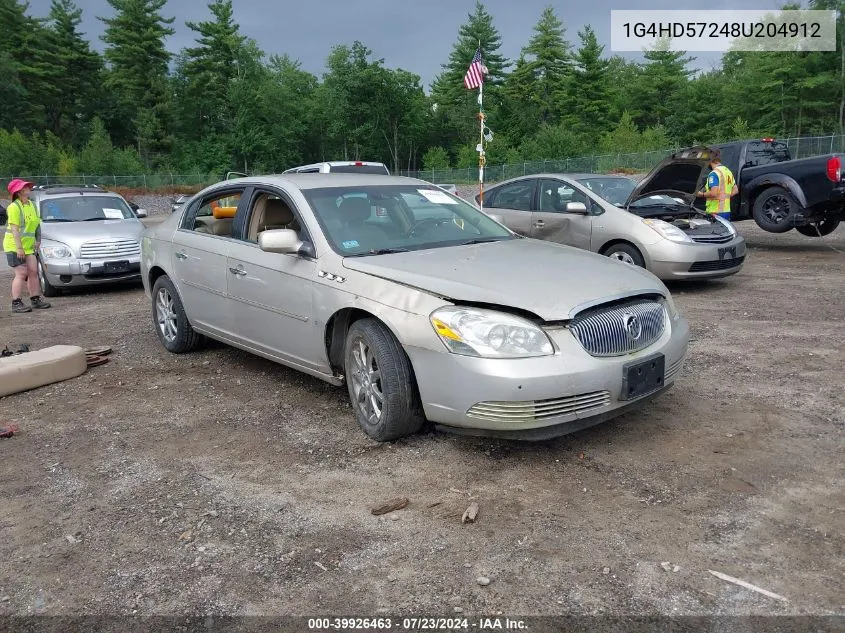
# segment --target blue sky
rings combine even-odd
[[[303,69],[322,77],[325,59],[332,46],[360,40],[391,68],[403,68],[420,75],[426,89],[447,60],[460,28],[474,8],[475,0],[428,0],[424,3],[406,3],[399,0],[325,0],[321,2],[300,2],[260,0],[233,0],[235,18],[244,34],[255,39],[265,53],[287,54],[300,61]],[[610,55],[610,13],[612,9],[759,9],[779,9],[782,3],[756,0],[711,0],[707,2],[680,0],[630,0],[624,3],[617,0],[596,0],[575,5],[545,0],[488,0],[485,4],[502,38],[501,53],[513,61],[527,43],[545,6],[551,4],[566,27],[566,37],[575,46],[579,43],[577,32],[586,24],[592,25],[605,49],[605,55]],[[164,16],[175,17],[175,34],[168,39],[168,48],[173,52],[192,44],[194,34],[185,25],[185,20],[198,21],[208,17],[207,3],[202,0],[170,0],[163,10]],[[104,26],[95,16],[112,16],[112,10],[106,0],[76,0],[76,4],[83,9],[83,30],[96,49],[102,50],[103,44],[99,39]],[[690,53],[698,58],[693,66],[705,69],[719,63],[719,53]],[[50,0],[30,0],[30,15],[45,16],[49,12]],[[624,53],[628,59],[637,58],[637,54]]]

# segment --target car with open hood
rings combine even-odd
[[[792,158],[787,142],[768,137],[703,146],[697,146],[681,149],[666,157],[652,172],[653,188],[666,188],[675,190],[698,208],[704,208],[704,199],[694,197],[694,191],[702,189],[709,172],[709,160],[717,151],[723,163],[733,173],[739,194],[731,199],[731,223],[753,219],[760,228],[770,233],[784,233],[794,229],[800,234],[810,237],[823,237],[833,232],[845,217],[845,175],[842,170],[845,154],[835,153]]]
[[[146,209],[135,208],[120,195],[97,187],[52,185],[33,188],[31,198],[41,218],[41,241],[38,256],[38,272],[42,293],[48,297],[57,295],[60,291],[76,287],[135,282],[140,281],[140,241],[144,226],[140,218],[147,217]]]
[[[742,269],[746,254],[746,242],[730,222],[696,209],[685,194],[669,186],[674,182],[658,168],[638,183],[626,176],[618,175],[548,173],[520,177],[497,183],[485,192],[483,203],[485,211],[517,233],[526,237],[569,245],[645,268],[663,280],[711,279],[735,274]]]
[[[637,408],[669,388],[679,375],[687,352],[689,329],[665,285],[648,271],[579,249],[520,237],[467,202],[425,181],[402,177],[348,174],[294,174],[243,178],[218,183],[197,194],[184,208],[145,232],[142,245],[142,274],[159,343],[173,353],[187,353],[209,337],[347,388],[359,426],[371,438],[384,442],[417,432],[427,420],[443,428],[469,433],[540,440],[578,430]]]

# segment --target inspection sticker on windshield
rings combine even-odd
[[[106,219],[124,219],[123,213],[121,210],[117,209],[104,208],[103,213]]]
[[[429,200],[430,202],[438,204],[459,204],[455,200],[449,197],[445,192],[436,190],[428,190],[418,189],[419,193]]]
[[[344,241],[341,245],[346,249],[355,248],[359,246],[359,242],[356,240],[350,240],[348,241]]]

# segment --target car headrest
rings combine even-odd
[[[343,222],[362,222],[368,219],[371,214],[371,207],[368,199],[364,198],[355,198],[351,197],[344,200],[339,207],[339,213]]]
[[[293,221],[294,217],[293,213],[289,207],[280,199],[271,198],[266,200],[264,209],[263,224],[275,226],[289,224]]]
[[[237,210],[237,206],[214,206],[213,209],[213,217],[216,219],[230,219],[235,217]]]

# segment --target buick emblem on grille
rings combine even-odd
[[[632,341],[638,340],[642,334],[642,325],[638,316],[629,312],[622,315],[622,323],[627,336]]]

